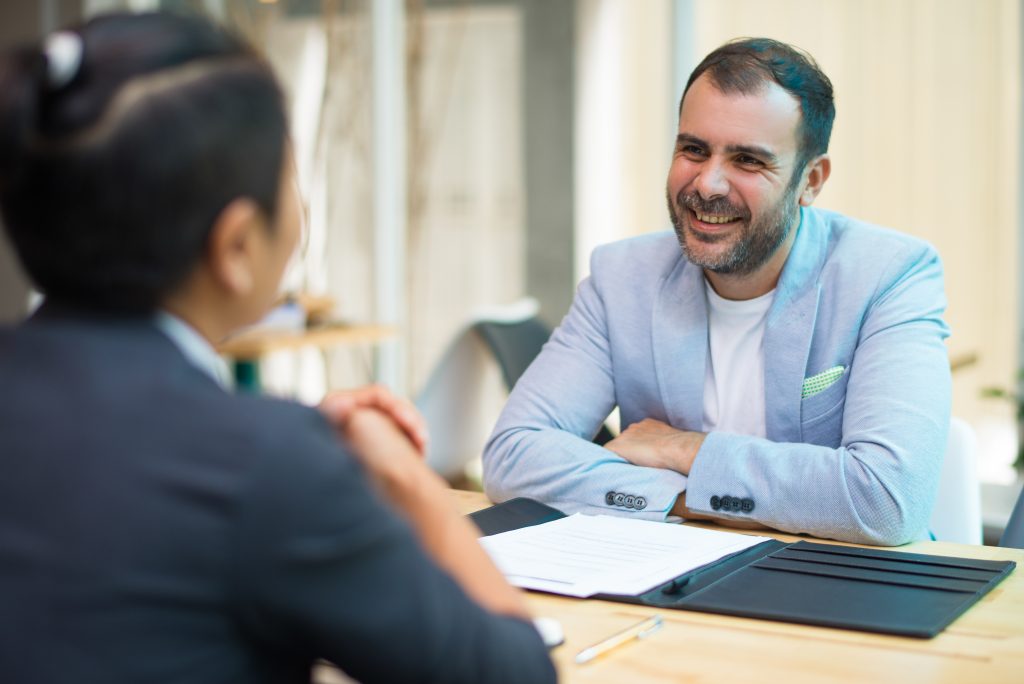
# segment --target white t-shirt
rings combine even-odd
[[[709,314],[709,357],[706,369],[703,410],[703,432],[718,431],[762,437],[766,437],[764,363],[764,349],[763,342],[766,317],[774,297],[775,289],[755,299],[738,301],[724,299],[715,292],[710,283],[704,280]]]

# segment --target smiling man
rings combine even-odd
[[[828,145],[834,114],[831,83],[810,57],[790,46],[768,39],[745,39],[726,44],[708,55],[691,75],[680,106],[679,125],[666,189],[673,232],[654,233],[597,248],[568,315],[516,386],[484,453],[485,486],[494,501],[527,495],[568,511],[625,514],[660,520],[671,514],[858,542],[893,545],[925,537],[949,428],[950,396],[942,267],[934,249],[917,239],[811,206],[831,173]],[[602,447],[589,442],[614,407],[619,407],[624,432]]]

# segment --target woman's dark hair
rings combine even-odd
[[[713,83],[723,93],[738,92],[744,94],[757,93],[766,82],[773,81],[799,101],[802,115],[799,133],[799,156],[795,173],[799,173],[810,159],[827,152],[835,113],[832,84],[811,56],[798,49],[782,42],[766,38],[744,38],[728,42],[707,55],[691,74],[680,102],[680,113],[686,93],[697,79],[706,72]]]
[[[28,274],[46,295],[74,305],[126,312],[145,312],[156,308],[200,263],[211,228],[220,212],[237,197],[251,198],[270,218],[275,214],[285,147],[286,123],[282,94],[269,66],[242,40],[198,17],[163,13],[102,15],[70,31],[83,52],[66,85],[53,78],[54,55],[40,44],[0,56],[0,208],[4,225]]]

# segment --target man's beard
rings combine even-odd
[[[795,199],[799,175],[795,175],[783,197],[766,213],[752,221],[748,212],[734,206],[723,197],[705,201],[695,192],[685,194],[680,192],[674,203],[667,191],[668,209],[679,243],[686,258],[692,263],[714,273],[724,274],[747,275],[756,271],[770,259],[784,242],[795,225],[799,209]],[[686,220],[677,211],[677,206],[697,213],[724,216],[737,216],[744,224],[737,238],[732,233],[712,234],[700,233],[689,228]],[[709,245],[731,239],[736,240],[731,248],[719,255],[702,254],[688,243],[688,239]]]

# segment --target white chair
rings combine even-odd
[[[507,397],[500,369],[491,351],[475,330],[478,323],[487,322],[510,324],[528,320],[537,316],[538,302],[531,298],[525,298],[507,306],[490,308],[479,311],[454,337],[414,402],[428,424],[430,439],[426,459],[431,468],[451,482],[463,477],[468,464],[479,457]]]
[[[982,544],[982,522],[980,498],[980,486],[976,461],[976,439],[973,429],[964,420],[954,417],[951,419],[949,439],[940,477],[938,493],[930,521],[930,528],[937,540],[968,544]]]

